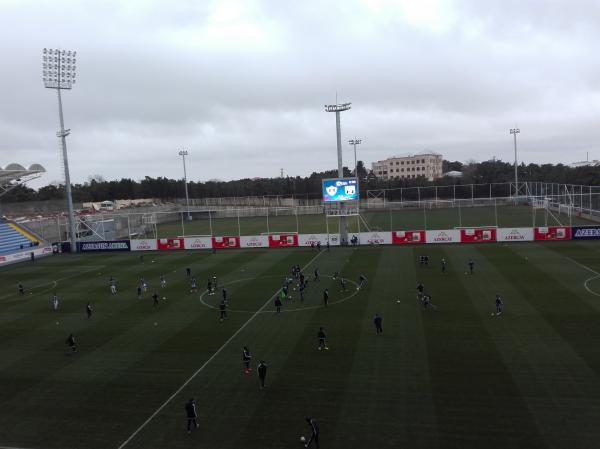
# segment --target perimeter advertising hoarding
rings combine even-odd
[[[533,228],[497,228],[497,241],[502,242],[510,242],[529,241],[533,241],[534,237]]]
[[[600,239],[600,226],[577,226],[571,228],[571,235],[573,240],[596,240]]]
[[[79,252],[94,252],[117,251],[130,251],[130,244],[129,240],[124,240],[120,241],[107,241],[77,242],[77,248]]]
[[[157,239],[134,239],[130,241],[130,245],[131,251],[151,251],[158,249]]]
[[[461,239],[461,234],[459,230],[435,230],[429,231],[429,229],[426,233],[426,243],[442,244],[447,243],[460,243]]]
[[[234,248],[240,248],[240,236],[218,236],[216,237],[212,237],[212,244],[213,248],[217,249]]]
[[[359,235],[359,241],[361,245],[377,245],[392,244],[392,232],[361,232]]]
[[[467,229],[460,229],[462,243],[471,243],[492,242],[496,241],[496,228],[469,228]]]
[[[269,247],[294,247],[298,246],[298,234],[279,234],[277,235],[268,235],[269,243]]]
[[[198,237],[194,238],[184,238],[184,248],[193,250],[210,249],[212,248],[212,241],[211,237]]]
[[[316,245],[320,242],[323,247],[326,246],[328,239],[330,246],[340,246],[340,239],[339,234],[300,234],[298,237],[298,246],[309,246]]]
[[[258,248],[269,247],[269,241],[267,235],[262,235],[258,236],[240,236],[240,244],[241,248]]]
[[[157,241],[158,250],[184,250],[184,238],[162,238]]]
[[[392,231],[392,244],[424,244],[426,240],[425,235],[425,231],[420,230],[418,231]]]
[[[571,240],[571,231],[570,227],[535,227],[534,230],[534,240],[538,241],[561,240]]]
[[[332,178],[330,179],[323,179],[322,184],[323,201],[328,202],[351,201],[359,201],[359,191],[357,178]]]
[[[23,261],[30,260],[32,251],[37,259],[37,257],[52,255],[53,253],[51,246],[39,247],[41,246],[36,246],[26,250],[15,253],[3,255],[0,255],[0,265],[10,264]]]

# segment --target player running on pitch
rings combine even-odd
[[[503,307],[503,301],[500,295],[497,294],[495,299],[496,315],[497,316],[501,315]]]
[[[358,290],[362,289],[365,284],[366,284],[367,280],[367,278],[363,275],[361,274],[359,277],[359,284],[357,288],[357,290]]]
[[[220,322],[223,322],[226,318],[227,320],[227,304],[223,301],[222,301],[219,306],[220,314]]]
[[[54,296],[53,294],[52,303],[53,309],[55,312],[58,311],[59,305],[59,301],[58,297],[55,292]]]
[[[329,349],[326,343],[327,336],[325,331],[323,327],[320,327],[317,337],[319,342],[318,345],[318,349],[319,351],[323,349],[327,350]]]
[[[68,345],[69,353],[76,353],[77,351],[75,339],[74,334],[71,333],[66,340],[65,343]]]
[[[91,320],[93,309],[90,303],[88,302],[86,306],[86,313],[88,321],[90,318]]]
[[[17,286],[18,288],[18,293],[20,296],[24,296],[24,286],[19,282]]]
[[[445,258],[442,258],[441,263],[441,270],[443,274],[446,273],[447,269],[447,262]]]
[[[422,297],[422,301],[424,310],[430,309],[434,310],[438,308],[432,303],[431,295],[424,293]]]
[[[277,296],[276,297],[274,303],[276,309],[276,313],[278,314],[281,313],[282,301],[279,295]]]
[[[347,285],[346,281],[342,276],[340,279],[340,285],[342,293],[347,291]]]
[[[266,388],[265,381],[266,380],[267,368],[268,368],[265,362],[266,361],[261,360],[258,365],[257,368],[258,373],[260,382],[260,388],[262,389]]]
[[[244,373],[249,375],[252,371],[252,367],[251,369],[250,364],[252,357],[252,356],[248,347],[244,345],[243,350],[243,355]]]
[[[192,422],[196,428],[200,427],[199,426],[196,419],[197,417],[196,406],[194,398],[190,398],[190,400],[185,404],[185,408],[187,417],[187,433],[190,434],[191,432],[191,428]]]
[[[376,313],[373,320],[376,330],[377,335],[379,335],[383,333],[382,324],[383,318],[377,313]]]
[[[166,279],[164,275],[161,275],[160,278],[160,286],[162,289],[166,288]]]
[[[329,298],[329,294],[328,289],[325,289],[323,293],[323,299],[325,308],[326,307],[328,307]]]
[[[417,290],[417,298],[422,301],[423,296],[424,292],[424,285],[420,282],[419,281],[416,288]]]
[[[306,421],[310,427],[311,435],[308,440],[304,445],[305,448],[309,448],[314,440],[316,448],[319,449],[319,429],[315,419],[307,416]]]
[[[198,291],[197,286],[197,282],[195,278],[196,277],[193,277],[190,282],[190,293],[195,293]]]
[[[152,296],[153,301],[153,305],[155,308],[158,307],[159,303],[159,296],[155,290]]]
[[[112,295],[116,295],[117,291],[116,285],[116,281],[111,275],[111,278],[109,280],[110,290]]]
[[[475,263],[471,258],[468,262],[469,271],[471,275],[474,274],[474,269]]]
[[[314,273],[314,280],[316,281],[320,281],[319,273],[319,269],[317,268],[315,268]]]

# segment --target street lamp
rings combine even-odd
[[[56,134],[61,140],[64,171],[66,196],[67,201],[71,248],[71,252],[77,252],[76,241],[76,230],[68,162],[66,142],[66,138],[70,133],[70,129],[65,130],[62,107],[61,89],[71,89],[76,81],[76,51],[70,51],[44,48],[42,52],[42,78],[46,88],[56,89],[58,98],[58,104],[60,129]]]
[[[518,196],[518,172],[517,151],[517,134],[521,132],[519,128],[512,128],[514,129],[510,129],[510,135],[511,133],[514,137],[514,141],[515,163],[514,170],[515,184],[515,195]]]
[[[355,169],[354,174],[358,179],[357,166],[357,161],[356,150],[356,146],[361,144],[362,143],[362,139],[356,139],[356,137],[353,139],[348,141],[348,143],[354,147],[354,161]]]
[[[182,150],[178,153],[181,157],[182,155],[184,174],[184,181],[186,200],[187,209],[188,221],[191,221],[192,219],[190,212],[189,205],[188,189],[187,184],[187,177],[186,170],[185,157],[189,154],[187,150]]]

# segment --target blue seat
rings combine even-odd
[[[4,254],[18,251],[22,249],[25,250],[33,246],[33,242],[22,234],[10,226],[2,220],[0,223],[0,254]]]

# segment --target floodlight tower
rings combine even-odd
[[[517,149],[517,134],[521,132],[519,128],[512,128],[514,129],[510,129],[510,135],[511,133],[514,137],[514,144],[515,160],[514,167],[515,187],[515,196],[518,196],[518,170]]]
[[[337,149],[338,165],[338,177],[342,178],[344,176],[343,169],[342,149],[341,138],[340,113],[341,112],[351,109],[351,103],[342,103],[344,104],[325,105],[325,110],[328,112],[335,112],[336,120]],[[340,210],[343,212],[340,216],[340,239],[343,241],[347,241],[347,220],[345,215],[343,215],[344,204],[340,203]]]
[[[61,90],[66,89],[70,90],[76,81],[76,51],[70,51],[44,48],[42,54],[42,69],[43,81],[46,88],[56,89],[58,98],[58,106],[60,129],[56,134],[61,140],[64,170],[65,188],[67,200],[69,225],[71,248],[71,252],[77,252],[76,241],[76,230],[68,162],[66,142],[66,138],[70,133],[70,129],[65,129],[63,116],[62,105]]]
[[[182,157],[183,161],[184,177],[185,193],[186,197],[186,201],[187,211],[188,221],[191,221],[192,219],[190,212],[189,204],[189,200],[188,193],[186,168],[185,161],[185,157],[189,154],[187,150],[180,150],[178,154]]]
[[[348,141],[348,143],[354,147],[354,165],[355,167],[354,176],[358,178],[357,167],[357,165],[356,146],[361,144],[362,143],[362,139],[357,139],[355,136],[355,138]]]

